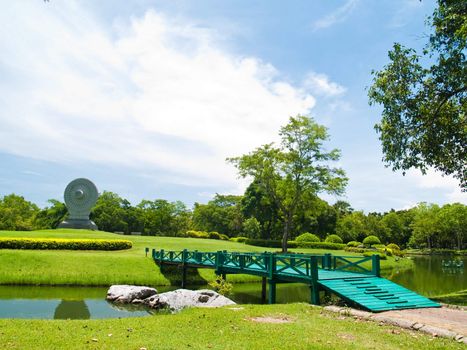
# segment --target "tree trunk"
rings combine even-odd
[[[282,242],[282,251],[283,253],[287,253],[287,243],[289,235],[289,232],[291,224],[291,220],[289,217],[285,220],[284,224],[284,228]]]

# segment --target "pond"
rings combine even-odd
[[[155,311],[139,306],[129,305],[125,306],[108,303],[105,299],[107,288],[87,287],[49,287],[27,286],[0,286],[0,318],[27,318],[50,319],[90,319],[130,317],[150,315]],[[449,258],[434,256],[432,257],[413,257],[414,265],[412,269],[403,271],[393,270],[383,276],[427,297],[454,292],[467,289],[467,276],[464,272],[465,268],[455,269],[442,267],[442,261]],[[310,297],[310,290],[305,284],[279,284],[277,288],[277,303],[308,302]],[[230,297],[238,303],[249,304],[261,303],[261,283],[249,283],[247,284],[236,284]],[[158,291],[163,292],[175,289],[178,287],[158,287]],[[193,286],[192,289],[206,288],[206,286]],[[467,259],[463,257],[464,265],[467,265]]]

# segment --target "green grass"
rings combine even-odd
[[[0,237],[66,238],[76,238],[127,239],[133,241],[133,247],[129,250],[106,252],[108,251],[8,250],[0,250],[0,284],[71,285],[106,286],[113,284],[133,284],[157,286],[173,285],[179,283],[180,273],[176,268],[167,268],[161,273],[158,266],[149,257],[145,258],[144,247],[169,250],[196,249],[200,251],[215,251],[219,250],[260,252],[278,250],[252,246],[234,242],[204,239],[165,237],[141,236],[123,236],[100,231],[74,230],[61,229],[60,230],[26,231],[0,231]],[[187,282],[195,284],[203,284],[214,279],[214,272],[209,269],[192,269]],[[405,267],[411,263],[407,258],[396,261],[390,256],[387,260],[381,262],[382,268]],[[229,281],[235,283],[258,281],[257,277],[246,275],[229,275]],[[297,251],[318,254],[322,254],[328,251],[321,249],[293,249]],[[333,254],[352,256],[357,254],[341,251],[329,251]]]
[[[455,292],[451,293],[437,296],[430,298],[432,299],[443,303],[456,305],[467,306],[467,290],[462,290]]]
[[[460,349],[464,347],[450,339],[435,338],[416,332],[403,330],[392,326],[380,326],[375,322],[357,320],[323,312],[321,308],[313,308],[305,304],[244,306],[239,310],[232,310],[232,307],[217,309],[189,309],[175,315],[165,314],[147,317],[98,320],[0,320],[1,349],[175,349],[345,349],[438,349]],[[292,322],[283,324],[261,323],[252,321],[253,317],[270,317],[289,320]]]

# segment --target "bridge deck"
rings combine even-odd
[[[310,285],[312,303],[319,304],[319,290],[328,290],[350,303],[356,304],[367,310],[375,312],[408,308],[440,307],[440,305],[418,294],[379,276],[379,256],[375,255],[371,257],[319,255],[259,253],[241,253],[221,251],[217,252],[202,252],[192,251],[170,252],[152,250],[152,256],[155,261],[161,264],[181,265],[184,269],[185,276],[186,267],[209,268],[215,269],[217,274],[246,274],[255,275],[267,278],[269,285],[269,303],[275,303],[275,285],[279,282],[298,282]]]

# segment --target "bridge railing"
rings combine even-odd
[[[223,269],[236,270],[240,272],[244,270],[247,274],[248,271],[266,275],[272,279],[274,275],[293,276],[302,279],[311,279],[313,280],[318,278],[318,269],[354,272],[379,276],[380,274],[380,260],[378,255],[374,255],[369,257],[355,256],[340,256],[328,254],[321,255],[301,254],[296,253],[286,254],[266,252],[262,253],[245,253],[221,251],[215,252],[203,252],[183,250],[184,251],[165,251],[162,249],[158,251],[153,248],[152,253],[153,258],[156,262],[165,263],[174,263],[200,265],[215,268],[218,272]]]

